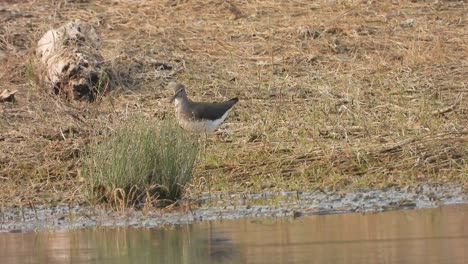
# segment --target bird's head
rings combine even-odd
[[[168,87],[173,89],[174,93],[174,95],[171,99],[170,102],[172,103],[175,99],[180,98],[186,97],[185,85],[184,87],[184,85],[173,82],[169,83]]]

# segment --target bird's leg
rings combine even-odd
[[[204,136],[204,155],[206,159],[206,154],[207,140],[207,134],[205,130],[204,134],[205,138]]]
[[[206,152],[207,138],[207,134],[205,131],[202,136],[202,134],[198,134],[198,141],[201,149],[200,158],[203,159],[201,160],[206,159]]]

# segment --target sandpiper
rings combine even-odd
[[[176,114],[180,125],[186,130],[197,133],[209,133],[214,132],[223,121],[224,121],[231,109],[240,99],[236,98],[223,102],[207,103],[209,102],[194,102],[188,98],[184,85],[171,82],[168,86],[173,88],[175,93],[171,100],[171,104],[174,100],[176,110]]]

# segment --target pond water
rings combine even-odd
[[[0,263],[5,264],[28,263],[270,263],[456,263],[468,263],[468,204],[445,206],[433,209],[406,210],[361,214],[357,213],[283,218],[245,218],[237,220],[208,221],[187,225],[167,226],[163,228],[97,228],[66,231],[67,230],[0,234]]]

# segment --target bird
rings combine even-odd
[[[223,102],[195,102],[188,98],[185,86],[179,83],[171,82],[168,86],[173,88],[174,94],[170,101],[171,103],[174,102],[177,119],[181,127],[188,131],[196,133],[202,133],[206,134],[214,132],[222,123],[226,118],[232,108],[239,100],[237,97]]]

